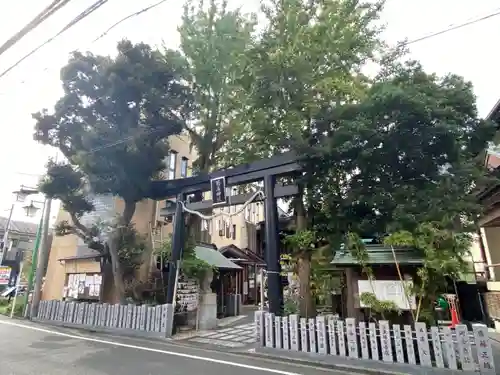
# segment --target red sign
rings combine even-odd
[[[11,273],[11,269],[10,267],[2,266],[0,268],[0,285],[8,285],[9,283]]]

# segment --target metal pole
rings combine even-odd
[[[172,256],[170,260],[170,265],[168,274],[166,304],[173,304],[175,309],[175,298],[179,266],[182,255],[183,243],[183,235],[185,223],[184,220],[184,212],[180,202],[183,198],[183,194],[179,194],[177,197],[176,208],[174,219],[172,243]]]
[[[234,299],[234,316],[238,316],[238,302],[239,284],[239,271],[235,271],[235,281],[236,285]]]
[[[3,262],[4,256],[6,254],[7,250],[8,240],[8,236],[11,222],[13,213],[15,206],[14,202],[11,207],[9,215],[6,226],[4,232],[4,234],[2,242],[2,246],[0,256],[0,266]]]
[[[13,301],[11,309],[10,318],[12,319],[14,315],[17,298],[20,285],[21,278],[24,264],[24,262],[21,262],[19,272],[17,276]]]
[[[268,175],[264,177],[265,207],[265,239],[266,243],[265,248],[267,268],[268,292],[269,312],[279,316],[282,314],[282,290],[281,275],[280,252],[280,242],[278,232],[278,223],[277,202],[274,196],[274,192],[276,177],[272,175]]]
[[[262,268],[260,268],[260,310],[264,311],[264,301],[265,297],[264,288],[264,269]]]
[[[44,276],[44,269],[47,263],[50,250],[50,245],[48,239],[48,234],[50,222],[50,215],[52,199],[46,197],[45,209],[43,221],[43,228],[42,232],[41,241],[40,255],[37,264],[35,282],[31,307],[30,318],[37,317],[39,304],[41,297],[43,280]]]
[[[33,281],[37,265],[38,256],[40,244],[41,235],[43,226],[44,215],[43,214],[45,211],[45,202],[42,211],[42,216],[39,223],[36,236],[32,254],[31,265],[28,277],[28,281],[27,290],[24,299],[23,305],[24,317],[27,318],[30,316],[28,306],[29,300],[29,296],[33,289]]]

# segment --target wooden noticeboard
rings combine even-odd
[[[67,298],[76,299],[94,299],[98,300],[100,296],[101,291],[102,279],[102,275],[97,273],[80,273],[76,274],[68,274],[66,284],[63,293],[63,297]]]

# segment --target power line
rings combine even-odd
[[[494,17],[500,15],[500,9],[493,12],[479,18],[454,25],[450,25],[450,26],[444,29],[409,41],[403,43],[404,46],[412,44],[432,38],[452,31],[472,25],[486,20]]]
[[[447,28],[407,42],[403,44],[406,45],[413,44],[455,30],[492,18],[500,14],[500,10],[497,11],[476,19],[455,25],[451,25]],[[158,6],[167,1],[168,0],[162,0],[137,12],[130,14],[114,24],[110,27],[98,37],[91,42],[93,43],[104,37],[115,27],[127,20],[135,16],[137,16]],[[88,153],[92,153],[121,144],[125,143],[135,138],[135,136],[129,136],[117,141],[90,149]],[[149,135],[159,130],[151,130],[144,133],[141,135]],[[52,40],[48,40],[44,45],[50,42]],[[0,75],[1,78],[5,73],[5,72]],[[76,21],[72,25],[68,24],[70,28]],[[108,0],[104,0],[105,3]],[[81,19],[85,17],[84,15]]]
[[[51,4],[44,9],[39,14],[20,30],[11,37],[4,43],[0,47],[0,56],[4,53],[18,42],[25,36],[32,31],[38,26],[45,21],[59,10],[69,3],[72,0],[54,0]]]
[[[93,40],[91,44],[101,39],[107,35],[111,30],[123,22],[133,17],[138,16],[166,2],[168,0],[162,0],[149,6],[131,14],[123,18],[119,21],[115,23],[104,32],[100,36]],[[136,138],[138,135],[132,135],[113,142],[100,146],[94,148],[88,151],[88,153],[94,153],[104,149],[116,146],[130,141]],[[162,129],[152,129],[145,132],[140,135],[148,135],[152,134],[161,130]],[[0,77],[6,74],[4,71]],[[101,97],[96,99],[96,100],[101,99]],[[30,56],[25,56],[26,58]],[[9,68],[12,69],[13,67]],[[49,42],[49,41],[44,44]]]
[[[168,0],[162,0],[160,1],[140,10],[125,17],[115,23],[111,26],[99,36],[92,41],[92,43],[93,43],[101,39],[107,35],[110,31],[123,22],[129,19],[139,15],[148,11],[166,2]]]
[[[483,21],[496,16],[500,14],[500,9],[494,12],[473,20],[468,21],[454,25],[450,25],[448,28],[407,42],[403,45],[407,45],[415,43],[461,28]],[[102,34],[92,42],[92,43],[100,39],[106,35],[109,31],[122,22],[134,16],[138,15],[159,5],[165,2],[167,0],[163,0],[138,12],[132,14],[124,18],[116,23],[108,29]],[[119,145],[133,140],[136,136],[129,136],[117,141],[111,142],[111,143],[96,147],[88,151],[88,153],[92,153],[97,152],[101,150]],[[158,129],[154,129],[143,133],[142,135],[148,135],[158,131]]]
[[[138,16],[166,2],[168,0],[162,0],[153,4],[131,14],[114,23],[114,24],[107,29],[91,42],[90,42],[88,47],[98,41],[107,36],[110,31],[125,21],[136,16]],[[52,38],[48,40],[24,57],[19,61],[1,74],[0,75],[0,79],[11,70],[13,69],[25,59],[33,54],[45,45],[49,43],[64,31],[62,31]],[[42,71],[43,72],[47,71],[49,67],[45,67]],[[20,83],[24,85],[25,81],[22,81]],[[6,93],[0,93],[0,95],[4,95]]]
[[[403,43],[405,45],[413,44],[430,38],[444,34],[448,32],[452,31],[486,20],[494,17],[500,14],[500,9],[494,12],[473,20],[468,21],[455,25],[451,25],[447,28],[443,30],[429,34],[425,36]],[[123,139],[101,146],[97,147],[88,151],[92,153],[121,144],[125,143],[136,137],[134,136],[129,136]],[[143,135],[147,135],[159,130],[152,130],[144,133]],[[95,41],[99,39],[100,37],[93,40]],[[159,3],[165,2],[164,0]],[[103,36],[107,33],[105,33],[101,36]],[[114,27],[113,25],[110,29]]]
[[[402,43],[403,46],[409,45],[441,35],[445,33],[449,32],[483,21],[496,16],[500,14],[500,9],[496,9],[493,13],[490,13],[482,17],[478,18],[458,24],[451,24],[445,29]],[[133,17],[141,14],[150,10],[167,1],[168,0],[162,0],[137,12],[135,12],[125,17],[111,26],[98,37],[91,42],[88,47],[97,41],[101,39],[107,35],[111,30],[123,22]],[[41,71],[41,73],[46,71],[50,68],[48,66]],[[27,82],[23,80],[18,83],[20,84],[24,84]],[[4,95],[8,93],[5,92],[4,93],[0,93],[0,95]],[[6,74],[4,72],[0,77]],[[9,94],[13,92],[10,90]],[[9,70],[13,69],[12,66]]]
[[[108,2],[108,0],[98,0],[86,9],[76,17],[72,20],[65,26],[56,34],[34,49],[27,54],[0,74],[0,79],[21,63],[42,48],[48,44],[79,22]]]

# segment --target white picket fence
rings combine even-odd
[[[425,323],[415,323],[415,327],[395,324],[391,327],[388,321],[380,321],[376,323],[357,322],[351,317],[344,321],[336,319],[333,315],[320,316],[308,319],[298,317],[298,315],[280,316],[258,310],[255,314],[256,338],[260,346],[285,350],[346,357],[354,359],[377,360],[386,363],[397,363],[469,371],[478,371],[482,374],[495,374],[495,366],[487,326],[480,324],[473,325],[473,332],[468,332],[466,325],[459,325],[454,329],[447,327],[427,327]]]
[[[37,320],[69,325],[74,326],[102,328],[109,330],[117,330],[134,331],[148,333],[152,335],[165,335],[167,328],[167,318],[166,305],[149,306],[145,305],[127,305],[74,302],[70,302],[54,300],[52,301],[41,301],[40,303]]]

